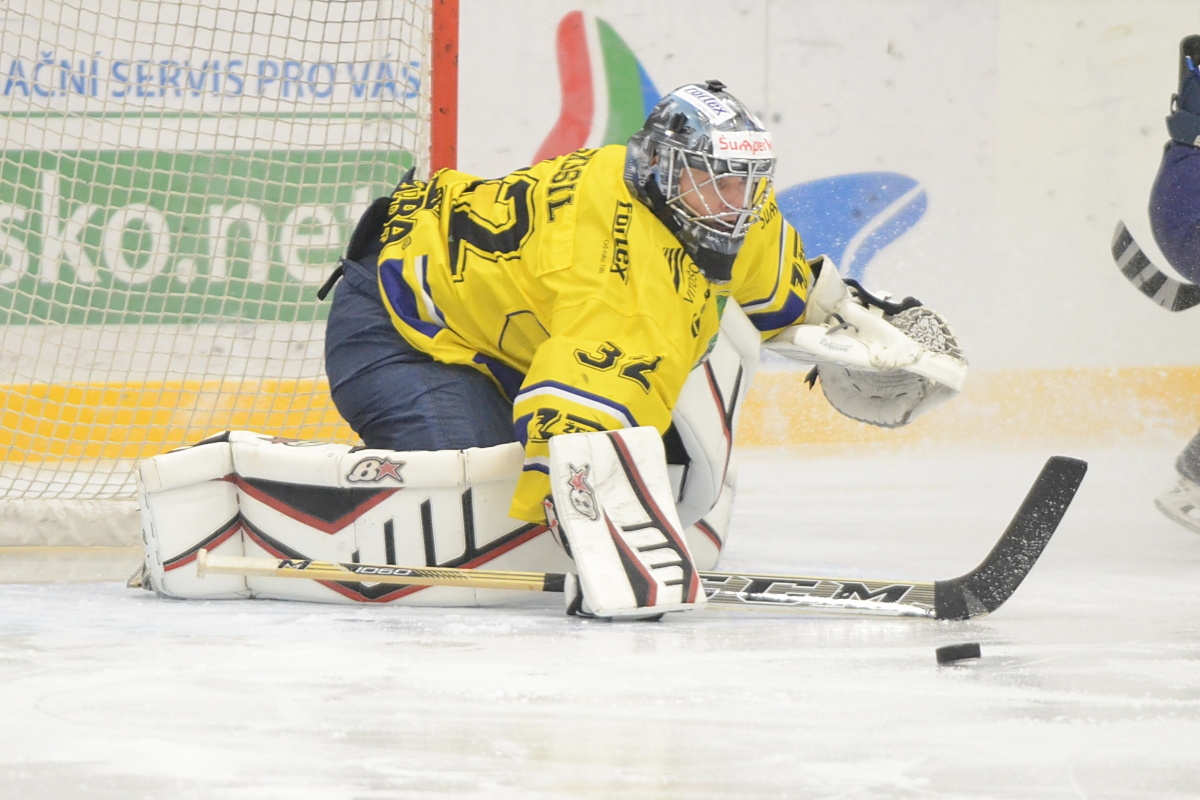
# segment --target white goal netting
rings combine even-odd
[[[133,498],[133,466],[138,460],[227,429],[261,430],[289,438],[354,440],[327,398],[322,359],[325,305],[315,294],[335,266],[360,212],[373,197],[386,193],[409,164],[426,174],[430,140],[431,0],[78,0],[65,2],[27,0],[0,5],[0,442],[5,516],[17,505],[34,501],[90,502]]]

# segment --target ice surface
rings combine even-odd
[[[1162,517],[1151,502],[1172,481],[1173,446],[1117,450],[872,452],[851,456],[743,451],[734,537],[722,568],[904,579],[948,578],[968,570],[988,552],[1048,455],[1076,455],[1092,464],[1081,491],[1041,561],[1011,600],[991,617],[968,622],[705,611],[652,623],[615,624],[566,618],[553,597],[542,607],[491,610],[329,606],[262,601],[170,602],[112,581],[0,584],[0,798],[369,800],[401,797],[528,798],[1156,798],[1200,796],[1200,538]],[[981,642],[982,659],[938,667],[934,652],[938,645]]]

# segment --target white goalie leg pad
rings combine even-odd
[[[566,572],[572,562],[554,542],[546,527],[512,519],[507,513],[523,463],[523,449],[517,444],[462,450],[419,452],[355,449],[348,445],[288,440],[251,432],[233,431],[219,441],[151,458],[139,465],[149,584],[160,593],[182,598],[249,597],[346,603],[359,602],[446,606],[465,606],[548,602],[536,593],[459,587],[418,587],[360,582],[341,583],[195,574],[194,555],[202,546],[215,554],[417,566],[481,567],[524,571]]]
[[[235,443],[233,450],[248,555],[411,566],[442,566],[563,572],[571,564],[543,526],[515,520],[507,513],[525,457],[518,443],[466,450],[410,451],[354,449],[344,445],[277,441],[263,437]],[[385,602],[409,605],[464,606],[546,602],[526,592],[452,587],[410,587],[386,584],[317,582],[255,577],[247,580],[255,597],[332,602]]]
[[[706,600],[672,498],[661,437],[654,428],[642,427],[615,431],[559,435],[550,439],[551,516],[574,561],[583,605],[574,609],[568,592],[568,611],[609,618],[643,618],[697,607]]]
[[[760,356],[760,334],[740,307],[730,300],[725,309],[718,339],[708,358],[693,370],[685,384],[673,410],[672,421],[686,452],[688,464],[668,466],[679,516],[685,528],[691,526],[712,510],[724,490],[726,474],[729,468],[737,424],[744,399],[755,374]]]
[[[736,492],[736,465],[731,463],[726,473],[725,481],[715,504],[703,517],[685,528],[685,538],[697,569],[703,571],[716,569],[721,555],[729,540],[729,533]]]
[[[283,440],[261,435],[239,436],[232,448],[242,517],[244,521],[247,555],[254,557],[295,558],[341,562],[368,561],[370,557],[363,557],[358,535],[373,528],[382,529],[396,508],[379,508],[404,484],[407,462],[398,453],[363,452],[363,467],[345,461],[353,448],[344,444]],[[254,597],[323,602],[351,602],[358,589],[331,582],[285,580],[266,577],[249,577],[248,584]],[[456,485],[459,471],[456,452],[452,451],[424,459],[422,474],[430,475],[435,483]],[[389,563],[375,547],[370,552],[381,563]]]
[[[202,548],[223,556],[244,556],[236,483],[232,480],[233,466],[229,442],[223,438],[160,455],[141,462],[136,470],[140,515],[144,549],[144,570],[142,585],[164,596],[180,598],[217,599],[245,598],[251,595],[245,578],[238,576],[196,577],[195,554]]]

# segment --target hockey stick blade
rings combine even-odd
[[[704,607],[733,610],[766,610],[845,613],[875,616],[910,616],[963,620],[993,612],[1010,597],[1029,572],[1057,528],[1086,472],[1086,462],[1066,457],[1053,457],[1047,462],[1003,535],[979,567],[964,575],[946,581],[912,582],[735,573],[700,572],[708,602]],[[200,550],[196,561],[199,576],[209,573],[298,578],[345,583],[378,583],[424,586],[450,586],[562,593],[566,575],[552,573],[340,563],[298,559],[219,557]]]
[[[1113,258],[1123,275],[1144,295],[1161,307],[1172,312],[1182,311],[1200,304],[1200,286],[1195,285],[1169,276],[1150,261],[1123,222],[1118,222],[1113,238],[1111,250]]]
[[[1033,567],[1056,530],[1086,474],[1087,463],[1079,459],[1057,456],[1049,459],[1002,536],[988,556],[972,571],[954,579],[935,582],[935,616],[940,619],[967,619],[982,616],[996,610],[1012,595]]]

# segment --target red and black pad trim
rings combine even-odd
[[[341,595],[358,602],[386,602],[410,595],[429,587],[380,584],[367,585],[361,582],[338,582],[322,580],[318,582]],[[276,558],[299,560],[310,560],[308,556],[300,551],[284,544],[253,524],[245,522],[246,535],[256,544]]]
[[[710,363],[705,362],[704,367],[710,390],[718,406],[722,412],[722,433],[726,443],[725,463],[727,470],[730,459],[733,442],[733,418],[741,398],[739,394],[743,383],[744,371],[743,367],[739,366],[733,389],[732,396],[727,403],[721,389],[716,380],[715,373]],[[726,476],[722,475],[722,483]]]
[[[260,502],[305,525],[329,534],[334,534],[350,525],[365,513],[383,502],[401,488],[377,489],[356,489],[336,487],[324,487],[231,476],[238,488]]]
[[[168,572],[185,566],[194,562],[198,551],[202,549],[212,551],[243,529],[241,514],[236,514],[207,537],[187,550],[163,562],[164,571]]]
[[[694,523],[693,527],[711,541],[718,551],[723,550],[723,541],[716,531],[704,518]]]
[[[329,581],[321,580],[321,584],[343,596],[359,602],[385,603],[409,596],[431,587],[368,583],[353,581]],[[469,561],[452,565],[459,568],[468,569],[478,568],[547,532],[547,525],[528,523],[475,550],[476,556]],[[244,530],[249,538],[274,557],[308,561],[310,557],[286,545],[250,523],[244,522]],[[432,564],[430,566],[451,566],[447,565]]]
[[[651,575],[649,570],[637,557],[633,550],[621,535],[609,516],[605,512],[604,519],[633,592],[638,607],[647,607],[653,605],[657,599],[657,584]]]
[[[653,527],[659,530],[667,540],[668,546],[680,555],[680,565],[684,574],[681,582],[685,588],[683,602],[688,603],[695,602],[701,590],[701,583],[692,562],[681,531],[670,523],[652,496],[626,444],[616,432],[610,432],[606,435],[613,445],[617,458],[638,501],[650,519],[645,525],[636,527]]]

